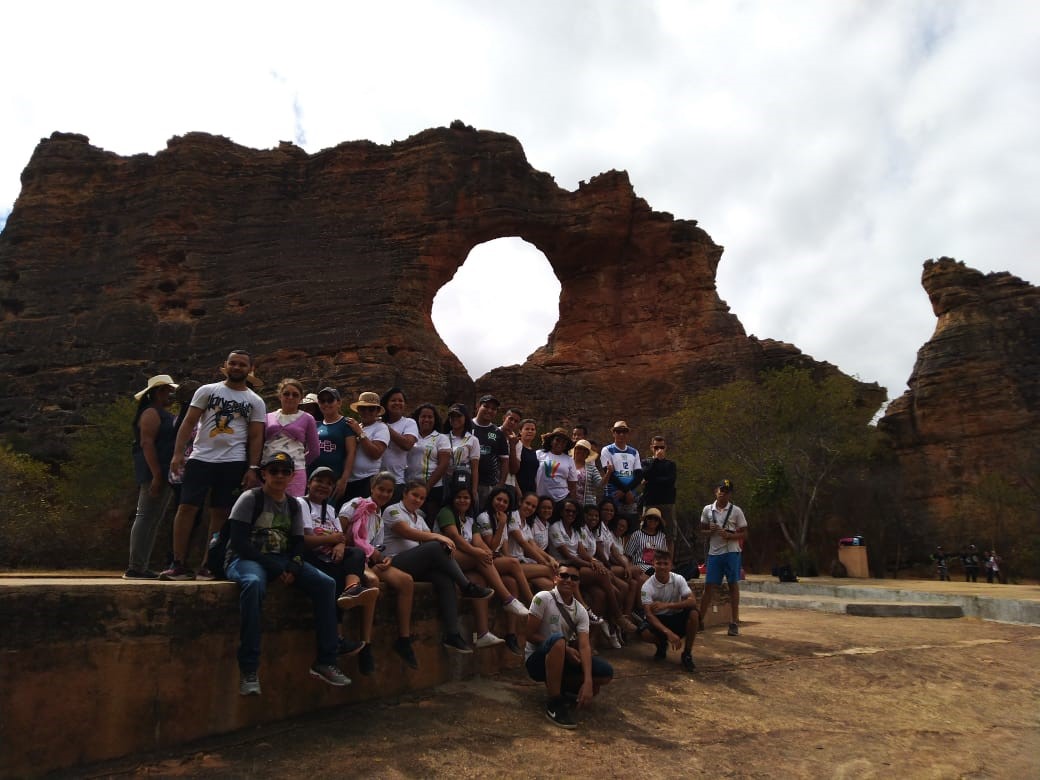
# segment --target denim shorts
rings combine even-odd
[[[724,576],[729,584],[737,584],[740,578],[741,558],[741,552],[730,552],[722,554],[708,556],[705,580],[706,585],[720,585]]]

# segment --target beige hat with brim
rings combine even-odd
[[[585,439],[581,439],[574,443],[570,453],[572,458],[575,449],[580,447],[586,449],[589,453],[587,457],[593,460],[597,459],[599,455],[598,451],[594,449],[590,442]]]
[[[148,393],[152,390],[158,387],[167,386],[171,387],[175,391],[179,385],[175,383],[170,375],[155,375],[149,379],[146,387],[133,395],[136,400],[140,400]]]
[[[350,408],[357,413],[362,408],[371,408],[373,407],[379,409],[378,414],[381,415],[385,412],[384,408],[381,404],[379,394],[372,392],[362,392],[359,396],[358,400],[350,405]]]

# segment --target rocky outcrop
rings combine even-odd
[[[147,375],[160,372],[211,382],[229,347],[246,346],[261,358],[258,373],[270,382],[291,374],[313,387],[334,383],[348,394],[402,385],[413,401],[468,401],[486,388],[549,423],[588,421],[602,434],[617,416],[641,426],[669,411],[688,393],[791,363],[835,372],[788,344],[751,338],[715,291],[715,273],[723,250],[693,221],[654,211],[635,194],[626,174],[611,170],[567,192],[529,164],[517,139],[455,123],[383,147],[363,140],[310,154],[287,142],[271,150],[250,150],[221,137],[195,133],[173,139],[158,154],[123,157],[95,148],[83,136],[57,133],[40,143],[22,177],[22,191],[0,239],[0,432],[45,430],[36,450],[45,450],[77,423],[80,408],[141,387]],[[474,383],[435,331],[430,314],[434,295],[454,274],[477,243],[517,235],[542,250],[562,284],[559,325],[524,365],[497,369]],[[503,268],[486,286],[508,316],[510,268]],[[883,389],[863,384],[868,403],[881,404]]]
[[[925,262],[922,280],[937,319],[934,335],[919,351],[907,392],[893,402],[878,425],[888,435],[899,459],[904,486],[904,505],[913,516],[930,518],[938,527],[979,529],[971,516],[980,513],[987,484],[1013,486],[1036,480],[1040,451],[1040,289],[1008,273],[984,274],[948,257]]]

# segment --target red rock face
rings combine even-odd
[[[899,457],[908,511],[930,518],[947,529],[980,527],[965,515],[979,510],[971,499],[985,481],[1019,485],[1035,479],[1040,445],[1040,290],[1007,272],[985,275],[949,258],[925,262],[922,281],[937,318],[935,333],[919,351],[907,392],[893,402],[878,426],[888,434]]]
[[[55,444],[83,406],[134,391],[154,372],[211,382],[230,347],[249,347],[260,360],[256,372],[272,386],[283,376],[297,376],[311,389],[334,383],[347,397],[400,384],[413,402],[469,402],[486,389],[545,423],[588,421],[601,439],[612,421],[622,416],[636,427],[637,442],[655,420],[692,392],[789,364],[835,371],[788,344],[750,338],[715,290],[715,273],[723,250],[694,222],[652,210],[634,191],[625,173],[611,170],[568,192],[529,165],[516,139],[454,123],[387,146],[355,141],[310,155],[290,144],[259,152],[204,133],[173,138],[159,154],[121,157],[92,146],[80,135],[56,134],[41,142],[22,176],[23,189],[0,240],[0,375],[0,431],[48,429],[37,449]],[[519,236],[542,250],[562,284],[559,325],[522,367],[498,368],[474,383],[434,329],[430,314],[433,298],[479,243],[506,236]],[[487,285],[507,305],[509,268],[503,268]],[[873,404],[882,402],[883,388],[862,385]]]

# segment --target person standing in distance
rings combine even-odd
[[[226,380],[201,386],[195,393],[177,434],[170,470],[174,473],[183,472],[179,505],[174,519],[173,538],[174,562],[159,575],[161,580],[194,580],[197,574],[188,569],[185,561],[195,516],[209,493],[210,501],[209,537],[220,531],[229,514],[238,488],[251,488],[258,485],[266,416],[265,402],[246,384],[254,363],[248,351],[237,349],[230,352],[222,368]],[[196,430],[193,448],[186,464],[184,454],[190,435]],[[204,566],[197,571],[200,578],[212,580],[212,575]]]
[[[737,636],[739,632],[739,580],[740,576],[742,543],[746,536],[747,522],[742,510],[729,500],[735,486],[730,480],[724,479],[717,484],[715,491],[716,501],[704,507],[701,516],[700,528],[709,535],[709,545],[705,587],[700,606],[701,622],[711,604],[715,588],[720,585],[724,576],[728,582],[731,610],[731,619],[728,630],[729,636]]]

